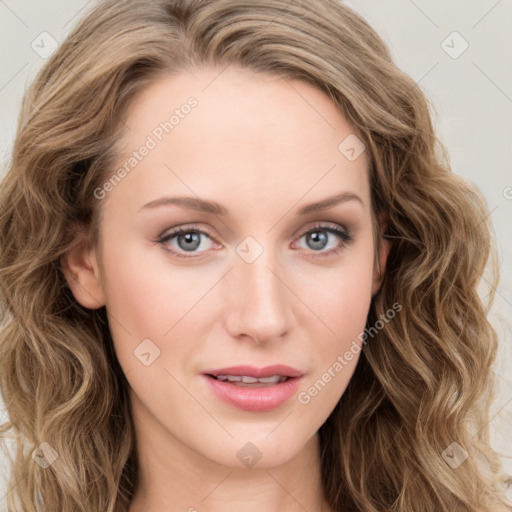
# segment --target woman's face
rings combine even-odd
[[[88,307],[106,306],[117,356],[130,385],[133,414],[139,437],[167,454],[186,453],[229,466],[253,465],[269,467],[289,461],[304,449],[334,408],[355,370],[370,302],[380,283],[375,266],[366,154],[350,125],[328,97],[308,83],[231,68],[224,71],[204,68],[162,79],[146,89],[132,105],[126,118],[127,129],[116,177],[95,193],[103,211],[100,246],[87,251],[83,269],[73,258],[69,262],[80,284],[71,284],[78,300]],[[269,382],[254,381],[259,375]]]

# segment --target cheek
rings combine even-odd
[[[364,329],[368,312],[371,304],[373,275],[373,248],[370,236],[363,240],[359,240],[359,245],[348,251],[338,266],[320,271],[312,266],[308,271],[302,273],[303,277],[298,280],[300,287],[296,288],[298,294],[309,307],[310,327],[316,325],[317,331],[315,339],[323,341],[322,345],[339,349],[348,343]]]
[[[326,286],[329,292],[316,300],[316,307],[329,330],[335,338],[352,336],[356,330],[363,329],[371,301],[370,279],[362,264],[358,269],[354,269],[349,272],[342,274],[336,279],[331,279]]]
[[[140,251],[127,240],[118,239],[105,248],[103,260],[105,291],[109,324],[119,361],[125,369],[131,368],[136,360],[133,352],[140,343],[146,339],[152,340],[159,348],[162,335],[172,327],[176,301],[180,287],[168,287],[161,270],[145,261]]]
[[[348,287],[337,288],[333,293],[331,301],[325,304],[323,320],[329,328],[328,332],[325,326],[317,329],[317,335],[310,333],[311,339],[315,340],[311,363],[312,371],[301,387],[297,396],[297,401],[302,411],[317,422],[314,427],[318,428],[328,417],[345,391],[354,372],[362,350],[362,339],[364,332],[371,294],[356,281],[351,291]]]
[[[365,243],[360,245],[357,250],[350,253],[337,270],[315,275],[317,285],[314,289],[302,287],[302,296],[314,315],[309,312],[302,318],[303,324],[308,326],[309,338],[314,341],[313,361],[311,365],[315,370],[304,384],[298,397],[298,402],[303,405],[308,405],[308,411],[314,411],[320,417],[332,410],[349,383],[360,356],[367,317],[371,303],[371,289],[373,277],[373,258],[371,238]]]
[[[194,298],[194,280],[183,269],[175,268],[167,262],[164,252],[158,246],[131,233],[121,236],[109,236],[107,231],[105,237],[112,242],[106,245],[103,254],[107,304],[110,312],[129,332],[136,331],[137,335],[148,336],[152,333],[162,336],[185,311],[186,305]],[[120,222],[113,222],[109,232],[115,233],[122,232]]]
[[[128,240],[118,241],[106,249],[104,256],[105,288],[110,328],[119,362],[126,373],[132,372],[132,378],[140,373],[145,371],[137,357],[142,342],[146,343],[144,353],[158,354],[158,358],[151,365],[152,369],[159,367],[172,368],[173,361],[185,359],[199,346],[206,319],[212,316],[212,297],[207,295],[208,290],[213,289],[218,279],[218,275],[212,271],[201,272],[201,279],[198,278],[199,269],[193,267],[173,266],[158,247],[143,247],[140,243],[132,243]]]

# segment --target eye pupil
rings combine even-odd
[[[323,249],[325,246],[328,240],[327,239],[327,234],[323,231],[315,231],[308,234],[307,237],[308,242],[312,241],[314,246],[310,246],[314,249]]]
[[[185,234],[179,235],[177,238],[178,244],[180,248],[186,251],[192,251],[196,249],[200,244],[200,233],[190,232]],[[185,245],[185,247],[181,242],[184,238],[186,244],[191,243],[193,247]]]

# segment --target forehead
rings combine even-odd
[[[307,82],[236,68],[195,68],[184,72],[163,77],[146,88],[138,95],[127,112],[126,123],[130,127],[121,143],[122,153],[119,165],[127,162],[130,156],[145,145],[151,148],[136,164],[123,186],[128,194],[137,194],[141,201],[155,199],[154,194],[175,191],[211,195],[213,184],[217,183],[220,196],[234,189],[247,200],[258,201],[274,196],[283,201],[283,190],[289,191],[291,200],[307,193],[309,201],[349,189],[369,200],[366,156],[353,128],[332,100],[323,92]],[[357,158],[350,158],[354,152],[346,154],[349,145],[355,146]]]

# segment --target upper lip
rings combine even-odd
[[[217,376],[221,375],[244,376],[248,376],[256,378],[261,378],[270,377],[276,375],[291,377],[300,377],[304,373],[290,366],[280,364],[276,364],[260,368],[248,365],[241,365],[204,371],[203,374]]]

